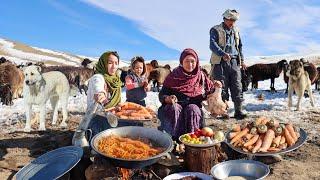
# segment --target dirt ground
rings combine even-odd
[[[47,131],[43,132],[33,131],[30,133],[25,133],[21,131],[13,131],[17,129],[23,129],[24,124],[21,120],[17,123],[13,124],[2,125],[1,129],[0,140],[0,179],[13,179],[16,172],[35,158],[51,150],[64,146],[71,145],[71,141],[73,133],[82,117],[84,113],[76,112],[69,112],[69,129],[63,129],[51,126],[51,122],[47,120]],[[319,136],[320,128],[320,111],[308,111],[297,115],[300,117],[291,121],[295,124],[306,130],[308,134],[308,140],[302,147],[292,152],[284,154],[281,161],[277,161],[270,157],[254,159],[269,165],[271,170],[270,174],[266,179],[270,180],[283,179],[295,179],[299,180],[304,179],[320,179],[320,140]],[[233,119],[228,120],[206,119],[206,124],[211,127],[225,131],[236,121]],[[246,158],[246,156],[238,154],[230,149],[226,145],[222,145],[226,151],[232,152],[228,159],[233,159]],[[247,120],[252,119],[261,114],[252,113]],[[281,115],[285,112],[280,111],[273,114]],[[152,124],[147,124],[147,126],[158,126],[154,123]],[[46,119],[50,119],[50,115],[49,113]],[[34,125],[33,128],[36,129],[38,125]]]

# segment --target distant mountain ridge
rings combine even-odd
[[[79,66],[84,58],[88,58],[91,60],[97,60],[96,58],[70,54],[71,53],[67,53],[51,50],[35,47],[24,44],[19,42],[13,41],[6,39],[0,38],[0,56],[8,59],[18,64],[26,62],[37,62],[41,61],[49,65],[68,65]]]
[[[0,38],[0,57],[4,57],[18,64],[29,62],[37,62],[41,61],[48,65],[66,65],[79,66],[84,58],[88,58],[91,60],[96,61],[99,59],[96,57],[89,57],[80,55],[76,55],[68,53],[52,50],[30,46],[20,42],[14,41],[8,39]],[[289,54],[266,56],[256,56],[246,57],[245,62],[248,66],[256,63],[274,63],[283,59],[289,60],[304,58],[320,66],[320,52],[313,52],[308,54]],[[160,60],[159,63],[164,65],[165,64],[170,64],[174,66],[178,66],[180,61],[176,60]],[[125,66],[129,66],[130,60],[121,60],[120,67]],[[201,60],[201,65],[209,64],[209,60]],[[158,58],[161,59],[161,57]]]

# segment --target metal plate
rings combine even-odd
[[[255,156],[270,156],[278,154],[285,153],[292,151],[298,148],[304,144],[307,139],[307,134],[304,130],[300,128],[300,136],[296,143],[292,146],[277,152],[260,152],[254,153],[246,152],[239,148],[235,147],[231,144],[230,143],[230,139],[228,138],[226,138],[226,141],[225,141],[228,146],[234,150],[240,153]],[[226,137],[229,137],[229,133],[232,131],[229,131],[226,135]]]
[[[215,146],[215,145],[220,143],[224,141],[225,141],[225,139],[221,141],[216,142],[211,144],[194,144],[183,142],[181,139],[183,135],[182,134],[179,138],[179,141],[185,145],[193,147],[204,147],[202,148],[206,147],[210,147]]]
[[[92,138],[90,143],[92,148],[98,153],[104,157],[108,158],[112,162],[117,166],[127,168],[141,168],[152,164],[158,161],[160,157],[164,156],[168,152],[172,151],[173,147],[173,142],[171,138],[168,134],[153,128],[149,128],[133,126],[127,126],[125,127],[120,127],[108,129],[97,134]],[[148,139],[153,143],[158,146],[164,148],[164,152],[161,153],[155,156],[144,159],[135,160],[131,160],[119,158],[108,156],[102,153],[98,149],[98,143],[101,138],[111,135],[114,135],[124,137],[128,137],[136,139],[137,138],[144,138]]]
[[[80,160],[83,154],[83,151],[81,147],[72,146],[68,146],[53,150],[42,155],[32,161],[27,165],[17,172],[16,177],[17,180],[37,180],[52,179],[56,179],[62,176],[74,167]]]
[[[196,177],[201,179],[204,180],[212,180],[212,176],[202,173],[198,172],[183,172],[179,173],[175,173],[167,176],[162,180],[175,180],[190,176],[196,176]]]

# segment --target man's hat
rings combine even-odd
[[[229,9],[225,11],[222,16],[226,19],[233,20],[235,21],[239,19],[240,14],[235,10],[231,10]]]

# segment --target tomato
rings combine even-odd
[[[198,135],[194,134],[189,135],[192,137],[190,138],[197,138],[197,136]]]
[[[201,135],[197,130],[194,134],[198,137],[202,136]]]
[[[197,129],[196,132],[198,135],[198,137],[202,136],[203,134],[201,129]]]

